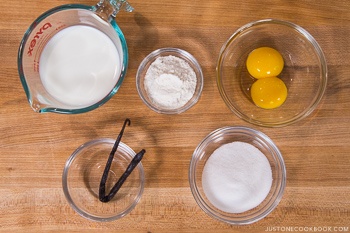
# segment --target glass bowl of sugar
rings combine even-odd
[[[272,140],[266,135],[259,131],[245,127],[223,127],[212,132],[202,140],[195,150],[192,157],[189,170],[189,180],[192,193],[197,203],[202,210],[210,216],[218,220],[235,225],[241,225],[254,223],[262,219],[272,212],[277,206],[281,199],[286,185],[286,171],[283,158],[279,150]]]
[[[165,114],[178,114],[186,111],[196,104],[200,97],[203,87],[203,74],[200,66],[197,60],[189,53],[183,50],[176,48],[162,48],[154,51],[144,58],[139,67],[136,76],[136,85],[139,96],[146,105],[155,112]]]

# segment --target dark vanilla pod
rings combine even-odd
[[[99,200],[102,202],[109,202],[115,196],[126,180],[127,178],[142,159],[146,151],[143,149],[134,156],[134,157],[124,172],[115,184],[110,191],[108,195],[106,195],[106,188],[105,188],[108,177],[108,175],[113,159],[123,135],[126,124],[130,125],[131,123],[130,119],[126,119],[124,122],[123,126],[117,138],[111,151],[104,170],[100,183],[99,190]]]

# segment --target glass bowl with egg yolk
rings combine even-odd
[[[279,127],[292,124],[310,115],[320,103],[326,88],[327,80],[327,64],[322,49],[311,34],[301,27],[291,22],[273,19],[265,19],[246,24],[233,33],[221,49],[217,65],[217,85],[222,98],[230,110],[238,117],[252,124],[268,127]],[[249,58],[251,54],[255,55]],[[270,53],[269,57],[265,56]]]

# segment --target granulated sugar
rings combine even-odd
[[[158,57],[150,66],[146,73],[144,85],[147,92],[152,102],[161,107],[169,109],[175,109],[179,108],[183,106],[191,99],[194,94],[197,84],[196,75],[194,71],[191,67],[186,61],[181,58],[174,56],[170,55],[168,56]]]
[[[265,199],[269,192],[272,184],[272,172],[269,162],[263,153],[258,149],[252,145],[244,142],[234,142],[223,145],[215,150],[206,163],[202,175],[202,183],[204,192],[209,201],[217,208],[225,212],[232,213],[241,213],[254,208],[260,204]]]

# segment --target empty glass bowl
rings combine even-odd
[[[218,220],[231,224],[236,225],[250,224],[262,219],[274,210],[282,198],[286,183],[286,171],[283,158],[278,148],[270,138],[261,132],[247,127],[223,127],[212,132],[202,140],[193,153],[189,170],[189,180],[192,193],[197,203],[202,210],[210,216]],[[227,143],[236,142],[236,141],[248,143],[260,150],[266,157],[270,164],[272,172],[272,185],[268,194],[262,203],[256,207],[247,211],[240,213],[231,213],[225,212],[215,207],[207,198],[203,189],[202,180],[202,176],[204,167],[209,158],[216,149]]]
[[[97,139],[86,143],[77,148],[67,160],[64,168],[62,181],[63,185],[63,190],[66,198],[71,207],[80,215],[90,220],[99,221],[110,221],[118,219],[128,214],[137,204],[140,200],[144,189],[144,170],[141,161],[131,173],[115,196],[111,201],[104,203],[99,200],[99,185],[106,163],[115,141],[111,139]],[[109,193],[109,191],[125,171],[136,153],[124,143],[120,142],[118,149],[113,160],[106,185],[106,193]]]
[[[270,127],[284,126],[295,122],[304,118],[314,111],[324,94],[327,82],[327,64],[323,53],[320,47],[314,38],[304,29],[299,26],[289,22],[272,19],[267,19],[250,23],[238,29],[228,40],[223,46],[220,53],[217,65],[217,85],[223,100],[232,112],[242,119],[253,124]],[[283,80],[287,87],[288,91],[288,95],[286,100],[280,107],[272,109],[264,109],[256,106],[251,99],[250,90],[251,86],[255,80],[249,74],[246,67],[246,61],[249,53],[253,50],[260,47],[271,47],[280,52],[284,60],[284,68],[282,72],[278,77]]]
[[[136,84],[137,90],[139,95],[142,100],[149,108],[158,113],[167,114],[179,114],[186,111],[196,104],[200,97],[203,87],[203,74],[200,66],[198,62],[191,54],[186,51],[176,48],[162,48],[154,51],[144,58],[139,67],[137,72],[136,79]],[[173,108],[169,107],[162,106],[156,103],[150,96],[144,84],[145,82],[145,76],[150,66],[157,58],[162,57],[168,56],[170,55],[177,57],[187,62],[192,69],[195,73],[196,77],[196,85],[194,93],[192,97],[182,106]]]

